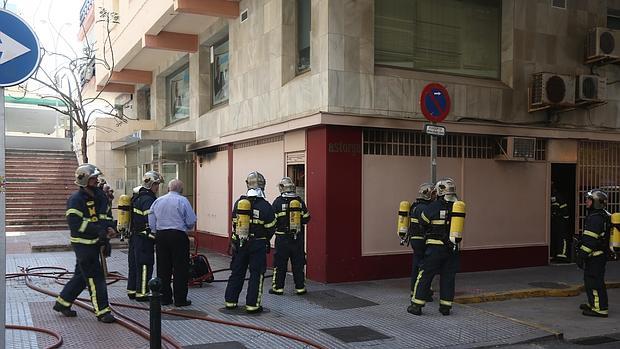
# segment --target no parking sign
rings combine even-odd
[[[425,86],[421,94],[420,101],[421,110],[426,119],[432,122],[442,122],[447,116],[451,107],[451,102],[449,94],[445,87],[437,83],[431,83]]]

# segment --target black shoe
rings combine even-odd
[[[191,300],[186,300],[182,302],[176,302],[174,303],[175,307],[179,307],[190,306],[192,304]]]
[[[591,306],[588,304],[587,304],[583,303],[585,304],[580,304],[579,309],[584,310],[591,310]]]
[[[445,316],[450,315],[450,309],[452,308],[444,306],[440,306],[439,308],[439,312],[443,315]]]
[[[583,310],[582,314],[586,316],[596,317],[607,318],[608,316],[608,314],[603,314],[595,311],[591,309],[585,309],[587,310]]]
[[[271,294],[278,295],[282,295],[285,293],[283,292],[279,292],[272,289],[269,289],[268,293]]]
[[[108,312],[104,314],[97,317],[99,321],[100,321],[104,323],[114,323],[116,320],[114,316],[113,316],[111,312]]]
[[[407,312],[408,312],[415,315],[421,315],[422,313],[422,306],[413,304],[409,306],[408,305]]]
[[[67,317],[76,317],[77,315],[76,311],[73,310],[60,304],[61,303],[55,303],[54,307],[53,305],[53,310],[54,310],[61,313],[63,315]]]
[[[134,297],[135,299],[135,301],[140,302],[149,302],[149,297],[147,296],[143,297]]]
[[[246,308],[246,313],[252,314],[261,313],[263,311],[263,307],[261,306],[260,305],[257,309],[253,309],[251,310]]]
[[[128,298],[131,300],[135,299],[136,297],[135,293],[130,293],[132,294],[128,294]]]

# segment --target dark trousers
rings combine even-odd
[[[128,268],[127,291],[128,296],[132,294],[135,295],[136,293],[136,283],[137,277],[135,249],[134,245],[136,239],[132,233],[128,241]]]
[[[99,258],[100,250],[100,246],[96,244],[92,245],[78,244],[71,244],[76,255],[76,262],[75,271],[72,277],[62,290],[57,300],[57,302],[66,307],[70,307],[75,300],[84,289],[88,288],[95,315],[100,316],[112,310],[109,308],[106,281]]]
[[[306,261],[304,247],[304,234],[299,233],[294,239],[292,235],[276,235],[274,259],[274,274],[272,282],[272,289],[278,292],[282,292],[284,287],[288,263],[289,258],[291,262],[294,282],[296,291],[301,291],[305,290],[305,281],[304,268]]]
[[[425,248],[425,239],[411,239],[410,242],[413,252],[412,265],[411,288],[411,292],[414,293],[414,285],[420,270],[420,266],[424,256]]]
[[[430,298],[430,286],[435,275],[440,275],[440,306],[447,307],[451,307],[455,292],[455,276],[459,266],[459,256],[458,251],[454,251],[448,247],[443,245],[426,245],[426,249],[420,271],[417,276],[412,297],[412,303],[420,305],[424,305],[426,299]]]
[[[233,254],[230,267],[231,269],[231,274],[229,278],[225,293],[225,302],[235,304],[238,302],[239,295],[243,287],[246,272],[249,266],[250,274],[246,297],[246,308],[253,308],[261,306],[264,274],[266,270],[266,243],[269,243],[264,239],[256,239],[245,242],[243,246],[237,248]]]
[[[156,236],[157,268],[157,276],[162,280],[162,302],[167,303],[172,302],[174,296],[174,303],[182,303],[187,300],[189,271],[189,240],[187,234],[183,231],[170,229],[168,230],[158,230]],[[171,281],[173,274],[173,288],[171,288]]]
[[[149,292],[148,283],[152,277],[154,262],[155,262],[154,251],[155,240],[143,234],[137,234],[131,239],[134,239],[134,255],[135,259],[134,263],[135,269],[135,279],[134,283],[136,286],[136,297],[139,298],[147,297]]]
[[[604,277],[607,258],[605,254],[598,256],[590,257],[585,260],[584,271],[584,284],[589,304],[594,311],[603,313],[607,313],[608,307],[608,297]]]
[[[562,222],[553,222],[551,230],[551,240],[552,246],[551,251],[552,257],[563,258],[569,258],[570,254],[570,242],[568,238],[568,227],[566,223]]]

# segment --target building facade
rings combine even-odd
[[[92,88],[105,90],[136,118],[153,123],[150,137],[118,137],[109,150],[125,157],[125,182],[133,181],[146,169],[159,169],[167,179],[174,174],[189,183],[197,215],[198,244],[223,252],[227,250],[231,228],[230,210],[234,200],[245,192],[244,178],[255,169],[266,175],[268,200],[276,198],[278,180],[286,175],[293,177],[313,216],[307,232],[307,277],[325,283],[409,276],[411,249],[399,245],[395,230],[399,201],[414,199],[418,185],[429,180],[430,138],[422,132],[425,121],[420,108],[420,92],[429,82],[443,84],[451,96],[451,112],[443,123],[448,134],[438,140],[437,176],[456,179],[459,196],[467,203],[467,221],[462,246],[461,270],[483,270],[548,264],[551,180],[570,199],[572,227],[577,232],[584,209],[583,195],[592,187],[604,187],[610,194],[611,210],[620,212],[620,130],[618,81],[620,69],[602,40],[594,40],[594,54],[587,56],[584,47],[591,28],[616,28],[619,20],[620,1],[598,1],[314,0],[134,0],[130,1],[102,0],[100,5],[118,11],[121,21],[113,29],[111,38],[116,63],[112,75],[96,72]],[[587,75],[596,82],[587,95],[578,94]],[[602,39],[607,29],[593,32]]]

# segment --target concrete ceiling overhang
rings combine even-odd
[[[239,14],[239,0],[174,0],[172,5],[165,8],[160,9],[159,14],[153,12],[154,19],[146,31],[138,35],[134,32],[133,28],[127,29],[115,40],[134,42],[127,46],[125,50],[117,54],[117,60],[108,84],[124,84],[130,86],[134,86],[138,84],[149,85],[152,81],[152,72],[158,69],[161,63],[177,59],[179,54],[197,52],[199,48],[198,36],[221,18],[236,18]],[[121,93],[129,93],[127,88],[114,87]],[[99,82],[104,82],[109,79],[106,74]],[[104,89],[103,85],[98,87],[99,90]]]
[[[160,130],[139,130],[132,134],[112,142],[112,150],[123,150],[146,145],[154,144],[160,141],[176,143],[185,143],[190,144],[195,142],[195,131],[182,131]]]

